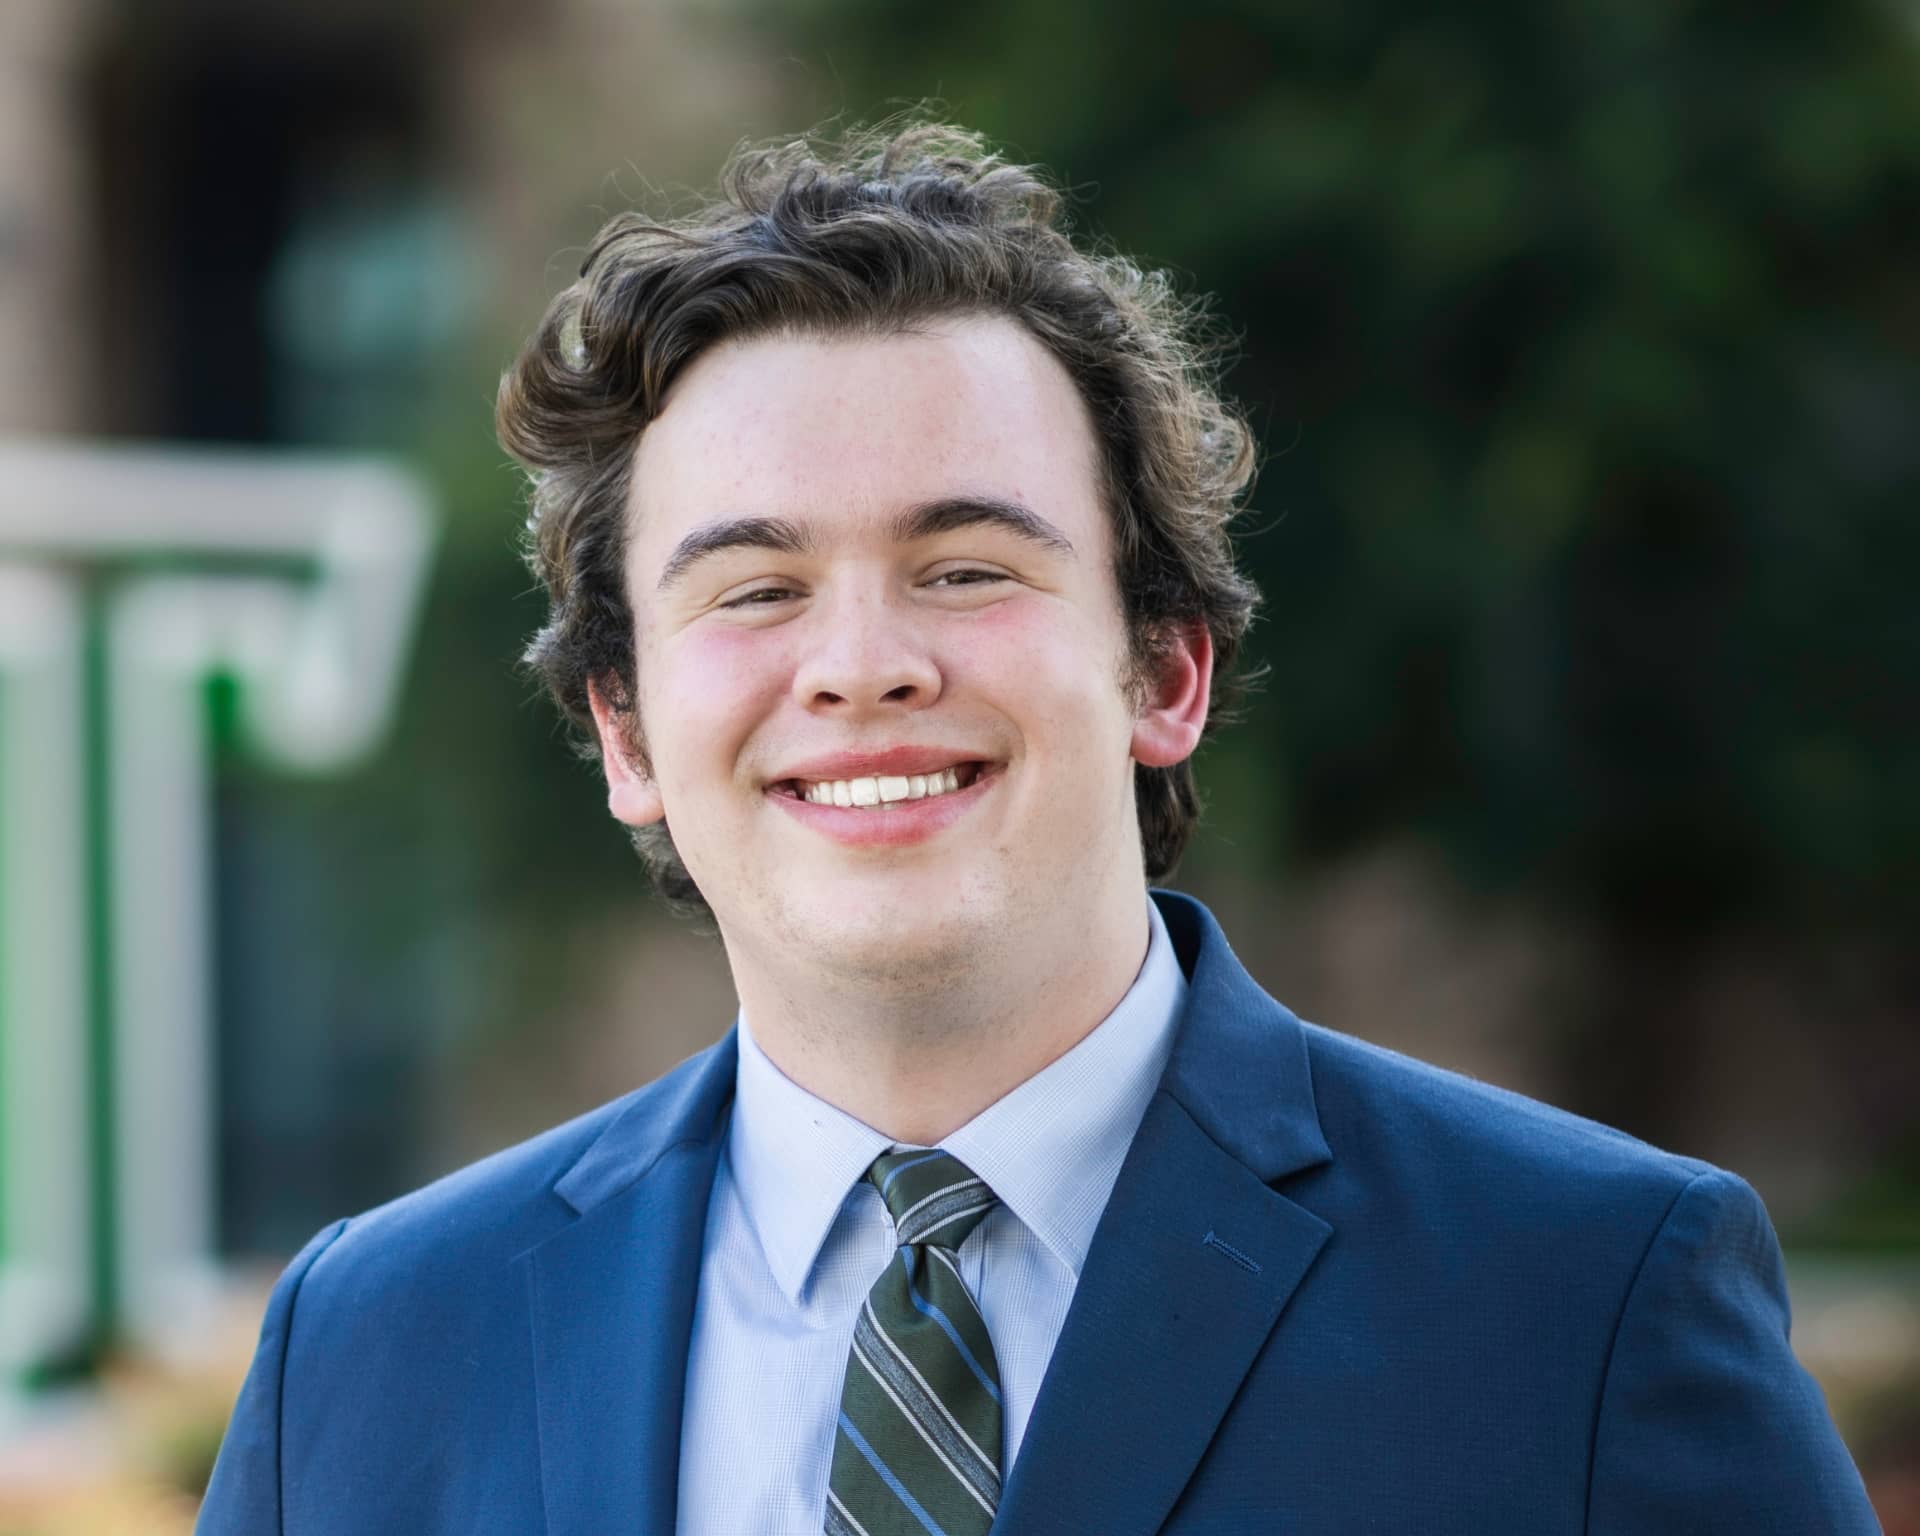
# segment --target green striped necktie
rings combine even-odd
[[[826,1536],[985,1536],[999,1500],[1002,1411],[998,1368],[986,1327],[957,1270],[955,1250],[998,1200],[991,1190],[958,1160],[941,1150],[887,1153],[876,1159],[866,1175],[885,1200],[897,1234],[898,1252],[869,1292],[858,1316],[841,1400],[824,1521]]]

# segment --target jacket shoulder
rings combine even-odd
[[[1627,1133],[1546,1103],[1320,1026],[1302,1023],[1316,1105],[1334,1159],[1396,1175],[1402,1182],[1430,1188],[1449,1203],[1491,1198],[1560,1210],[1575,1220],[1593,1215],[1592,1206],[1646,1231],[1697,1177],[1719,1171],[1706,1162],[1661,1149]]]
[[[424,1186],[346,1220],[306,1273],[302,1292],[309,1297],[318,1289],[349,1305],[392,1293],[396,1286],[431,1287],[485,1270],[495,1271],[572,1220],[576,1207],[568,1198],[568,1178],[626,1132],[676,1114],[684,1102],[688,1083],[710,1064],[711,1050],[689,1059],[663,1077],[562,1124],[449,1173]]]

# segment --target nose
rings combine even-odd
[[[816,610],[810,617],[809,645],[794,673],[794,698],[804,709],[852,718],[873,710],[925,708],[939,697],[943,679],[924,635],[909,615],[883,596],[857,596]]]

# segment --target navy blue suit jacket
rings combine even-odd
[[[1851,1533],[1878,1529],[1818,1388],[1793,1359],[1779,1250],[1759,1199],[1736,1177],[1526,1100],[1302,1023],[1250,980],[1204,907],[1158,893],[1190,990],[1176,1045],[1102,1218],[994,1526],[997,1532],[1220,1533]],[[626,1098],[314,1238],[277,1285],[200,1521],[201,1536],[585,1536],[672,1532],[686,1358],[708,1198],[735,1077],[732,1037]]]

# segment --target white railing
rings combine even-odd
[[[301,772],[336,772],[375,746],[395,704],[431,551],[434,518],[420,483],[394,465],[362,459],[0,440],[0,1069],[0,1174],[7,1222],[0,1257],[0,1380],[28,1366],[94,1316],[91,1283],[104,1245],[125,1332],[161,1352],[194,1329],[217,1295],[208,731],[204,684],[216,674],[233,679],[244,743],[267,761]],[[104,1062],[86,1054],[101,984],[111,1003]],[[87,1213],[99,1177],[111,1184],[112,1229],[98,1232]],[[90,1075],[103,1068],[111,1083],[112,1124],[97,1126]],[[101,969],[95,906],[104,913],[111,967]],[[91,1167],[95,1145],[112,1148],[109,1167]],[[96,903],[95,865],[107,888]]]

